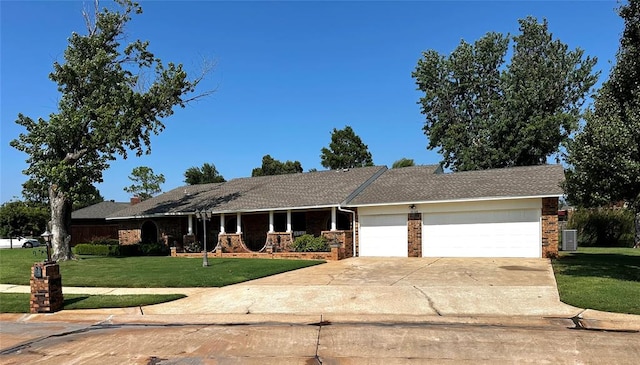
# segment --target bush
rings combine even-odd
[[[627,209],[617,209],[601,208],[599,209],[579,209],[574,212],[566,227],[569,229],[576,229],[578,234],[578,245],[588,247],[592,246],[603,247],[633,247],[634,241],[634,215],[632,211]]]
[[[143,256],[166,256],[170,254],[170,248],[163,243],[139,243],[140,251]]]
[[[122,256],[141,256],[141,250],[139,244],[130,245],[108,244],[86,244],[78,244],[73,248],[73,252],[77,255],[113,256],[119,257]]]
[[[74,247],[75,254],[80,255],[86,255],[109,256],[116,256],[116,251],[118,251],[118,245],[93,244],[84,243],[86,244],[79,244]]]
[[[327,241],[324,237],[315,237],[309,234],[305,234],[296,238],[294,242],[292,247],[295,252],[328,252],[331,250],[329,245]]]
[[[114,239],[107,236],[103,237],[92,237],[92,239],[89,243],[89,244],[98,245],[119,245],[119,241],[118,239]]]

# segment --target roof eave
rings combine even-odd
[[[417,200],[413,201],[393,202],[372,203],[362,204],[347,204],[346,207],[364,207],[387,206],[393,206],[411,204],[427,204],[450,203],[470,202],[487,201],[509,200],[518,199],[528,199],[545,198],[554,197],[558,198],[564,195],[562,194],[545,194],[541,195],[519,196],[491,197],[469,198],[441,200]]]
[[[210,210],[211,214],[220,214],[243,213],[270,212],[269,211],[305,210],[312,209],[322,209],[326,208],[339,207],[339,203],[333,204],[307,206],[285,207],[252,209],[232,210],[226,210],[220,211]],[[115,220],[138,219],[143,219],[158,218],[170,216],[186,216],[195,214],[197,211],[188,211],[186,212],[180,212],[164,213],[140,215],[116,217],[109,217],[105,220]]]

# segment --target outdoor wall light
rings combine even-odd
[[[410,205],[409,207],[412,213],[416,213],[416,205],[414,204]]]
[[[46,249],[47,253],[47,262],[50,262],[51,260],[51,255],[50,250],[52,238],[53,234],[47,229],[41,236],[45,242]]]

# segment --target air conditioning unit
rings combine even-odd
[[[565,251],[577,251],[578,247],[577,238],[577,230],[566,230],[562,231],[562,250]]]

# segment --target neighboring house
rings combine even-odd
[[[207,247],[221,253],[266,252],[287,252],[295,237],[306,233],[325,236],[332,243],[341,245],[342,256],[382,256],[527,257],[545,257],[557,254],[558,224],[558,198],[563,194],[560,184],[565,177],[561,165],[534,166],[443,174],[438,165],[389,169],[385,167],[372,167],[236,179],[223,183],[184,186],[106,216],[106,223],[118,226],[120,244],[130,244],[142,241],[161,241],[180,250],[187,243],[205,238],[203,220],[197,218],[198,212],[206,212],[210,217],[206,224]]]
[[[118,235],[119,225],[114,222],[106,222],[106,217],[118,211],[126,208],[135,203],[132,199],[132,203],[108,201],[104,201],[72,212],[71,229],[71,247],[79,243],[86,243],[91,241],[96,238],[107,238],[118,239]]]

